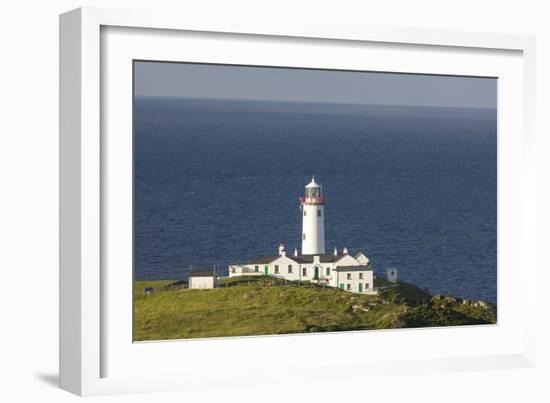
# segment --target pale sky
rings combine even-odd
[[[136,96],[151,96],[261,100],[315,102],[390,105],[496,108],[497,102],[497,78],[488,78],[361,72],[261,67],[137,61],[135,65],[135,85],[134,92]]]

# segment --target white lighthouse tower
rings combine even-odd
[[[321,186],[315,182],[314,176],[311,181],[305,188],[305,195],[300,198],[303,218],[302,245],[302,254],[325,254],[324,213],[325,198],[322,194]]]

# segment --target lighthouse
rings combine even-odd
[[[255,259],[229,265],[229,277],[238,276],[271,276],[278,279],[303,282],[312,282],[350,292],[374,295],[377,291],[374,286],[374,276],[373,269],[368,258],[363,252],[359,251],[353,255],[345,246],[341,251],[334,247],[334,252],[327,254],[325,250],[324,215],[325,196],[320,185],[312,178],[310,183],[306,185],[304,194],[300,199],[303,226],[302,231],[302,250],[300,254],[296,247],[293,252],[288,252],[283,242],[280,243],[276,254],[262,255]]]
[[[324,213],[324,209],[325,199],[320,185],[316,183],[313,176],[311,182],[305,186],[305,195],[300,198],[303,222],[302,239],[302,255],[308,255],[325,254]]]

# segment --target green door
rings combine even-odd
[[[339,288],[343,290],[344,290],[344,283],[340,283]]]
[[[318,280],[319,278],[319,268],[317,267],[315,267],[314,276],[314,280]]]
[[[268,267],[268,265],[265,265],[264,268],[264,274],[267,275],[269,274]]]
[[[363,292],[363,284],[361,283],[359,283],[359,291],[360,293]]]

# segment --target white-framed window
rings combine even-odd
[[[351,290],[351,284],[347,284],[346,288],[347,290]]]
[[[254,271],[257,272],[259,272],[259,266],[257,265],[254,266]]]
[[[326,270],[326,276],[329,276],[330,274],[330,267],[327,267]]]
[[[365,283],[364,286],[365,286],[365,290],[368,289],[369,289],[369,283]]]
[[[359,273],[359,279],[363,279],[363,273]]]
[[[347,276],[346,276],[349,281],[351,278],[351,273],[347,273]]]
[[[277,265],[275,265],[274,270],[275,270],[275,274],[279,274],[279,266]]]
[[[293,271],[293,266],[292,265],[288,265],[288,273],[292,273]]]
[[[302,268],[302,276],[307,276],[307,268]]]

